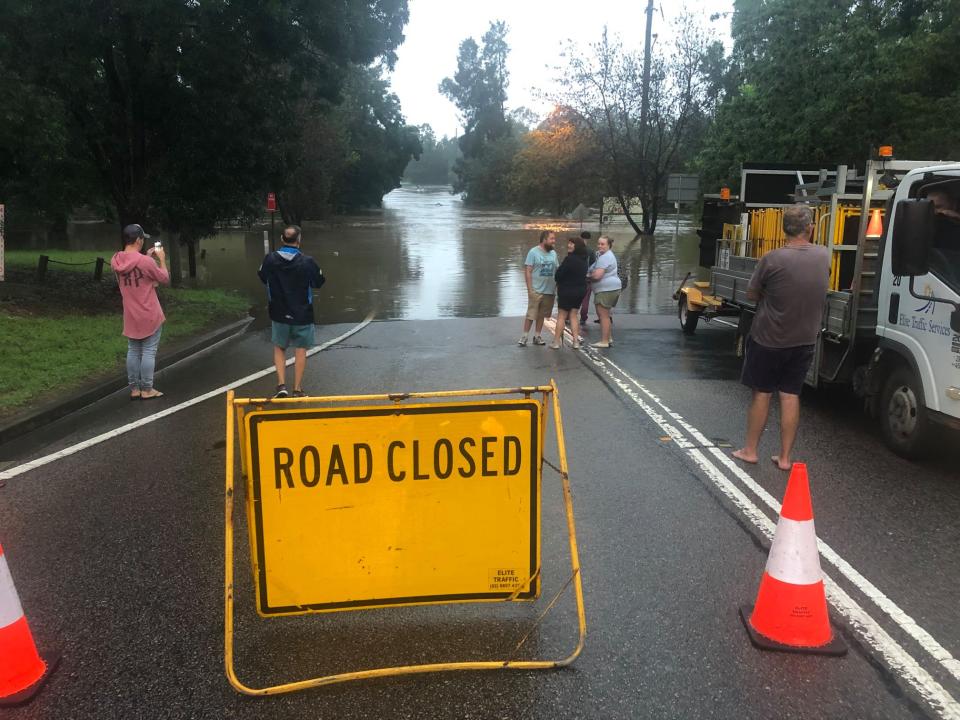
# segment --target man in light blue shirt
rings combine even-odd
[[[541,333],[545,318],[552,315],[556,291],[555,273],[559,265],[557,254],[554,249],[556,240],[554,232],[545,230],[541,233],[539,244],[528,252],[525,261],[525,278],[528,295],[528,306],[523,325],[523,334],[518,342],[519,346],[526,346],[530,329],[535,323],[534,345],[545,345]]]

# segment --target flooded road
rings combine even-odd
[[[527,306],[522,261],[544,227],[557,230],[560,258],[566,253],[564,238],[580,233],[581,223],[563,218],[532,217],[510,212],[469,209],[445,187],[403,187],[385,196],[382,210],[359,216],[340,217],[332,223],[304,224],[303,250],[317,259],[328,281],[317,294],[316,315],[317,323],[348,322],[363,318],[372,308],[379,319],[429,319],[455,317],[520,316]],[[689,215],[681,215],[678,237],[675,241],[675,215],[666,214],[654,238],[634,239],[634,233],[621,217],[603,225],[603,231],[615,239],[614,252],[631,279],[618,307],[618,312],[645,313],[674,312],[671,296],[687,271],[697,271],[698,241]],[[255,273],[263,256],[263,227],[248,231],[228,230],[201,242],[202,256],[198,262],[198,284],[239,290],[248,295],[254,305],[265,304],[264,290]],[[592,218],[581,226],[598,237],[598,218]]]

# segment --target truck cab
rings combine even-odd
[[[878,288],[877,347],[870,364],[869,389],[887,443],[904,456],[919,454],[928,437],[931,422],[960,428],[960,165],[934,165],[909,171],[900,182],[890,203],[883,242],[882,262]]]

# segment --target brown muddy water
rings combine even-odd
[[[445,187],[402,187],[384,197],[382,210],[359,216],[342,217],[331,223],[304,225],[302,250],[316,258],[328,281],[317,293],[315,306],[317,323],[356,321],[374,310],[378,319],[426,319],[453,317],[520,316],[527,306],[522,261],[544,227],[558,231],[557,249],[562,258],[567,249],[563,238],[580,233],[581,223],[563,218],[532,217],[510,212],[469,209]],[[687,272],[697,272],[698,240],[689,215],[680,215],[679,233],[675,238],[675,215],[666,213],[654,237],[636,238],[622,218],[604,224],[603,231],[614,239],[614,253],[631,278],[616,311],[635,313],[671,313],[676,306],[671,296]],[[263,257],[263,227],[248,230],[226,230],[201,242],[196,285],[239,290],[248,296],[255,307],[265,306],[265,292],[255,273]],[[111,226],[75,226],[74,239],[79,246],[111,249],[116,230]],[[584,221],[582,228],[598,236],[597,217]]]

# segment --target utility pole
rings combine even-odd
[[[641,131],[644,131],[647,127],[649,112],[649,91],[651,60],[652,26],[652,21],[654,10],[654,0],[648,0],[646,11],[646,23],[644,57],[643,66],[642,88],[641,121]]]

